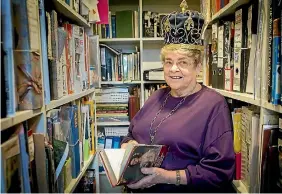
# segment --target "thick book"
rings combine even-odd
[[[126,149],[105,149],[98,153],[100,157],[110,183],[113,187],[125,184],[136,182],[146,176],[141,172],[141,168],[146,167],[160,167],[166,154],[168,150],[168,147],[163,145],[146,145],[142,144],[134,145],[129,144]]]

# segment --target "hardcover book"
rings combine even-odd
[[[105,149],[98,153],[100,157],[110,183],[113,187],[125,184],[136,182],[146,176],[141,172],[141,168],[146,167],[160,167],[165,156],[168,150],[168,147],[163,145],[147,145],[141,144],[135,145],[129,144],[126,149]]]

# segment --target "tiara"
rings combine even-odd
[[[191,49],[204,50],[203,41],[201,38],[203,28],[204,24],[204,17],[200,12],[186,9],[188,8],[187,2],[184,0],[180,3],[181,12],[173,12],[164,17],[162,21],[162,26],[164,38],[165,47],[171,47],[176,48],[178,47]]]

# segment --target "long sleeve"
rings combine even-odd
[[[140,117],[142,113],[143,108],[141,108],[134,117],[131,121],[129,127],[127,136],[125,136],[121,142],[121,144],[126,143],[131,140],[135,140],[134,139],[132,132],[133,129],[135,124],[138,120]]]
[[[132,133],[132,130],[134,126],[133,120],[132,120],[129,127],[127,136],[125,136],[121,142],[121,144],[126,143],[131,140],[134,140]]]
[[[205,187],[205,189],[214,188],[218,188],[225,184],[229,184],[233,177],[235,166],[235,156],[233,146],[233,133],[230,116],[230,113],[226,105],[208,124],[204,142],[202,150],[203,156],[197,165],[189,165],[186,170],[187,184],[195,189]]]

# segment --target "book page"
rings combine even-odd
[[[112,168],[112,170],[113,170],[117,180],[119,180],[120,174],[120,170],[122,161],[125,151],[125,149],[106,149],[104,150],[106,154],[110,164]]]

